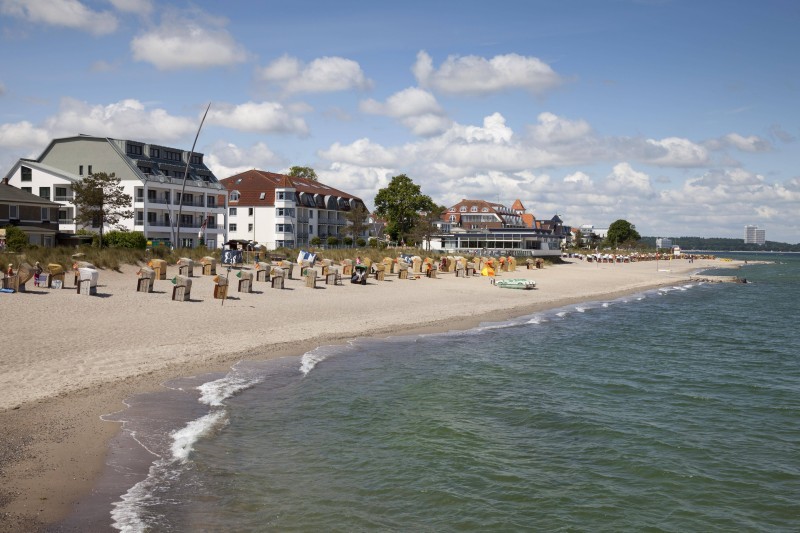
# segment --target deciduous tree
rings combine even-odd
[[[641,238],[640,234],[636,231],[635,226],[623,219],[619,219],[612,223],[609,227],[606,239],[609,245],[613,247],[630,242],[637,241]]]
[[[379,190],[375,198],[376,214],[387,220],[386,230],[393,240],[404,240],[416,224],[420,213],[434,211],[437,207],[430,197],[421,193],[420,187],[404,174],[393,177],[389,185],[385,188]]]
[[[100,246],[102,246],[103,229],[105,225],[121,229],[120,220],[133,217],[132,200],[131,196],[125,193],[121,185],[121,179],[116,177],[114,173],[108,174],[100,172],[91,174],[73,185],[76,223],[86,226],[93,225],[99,225],[100,237]]]
[[[317,175],[313,168],[309,167],[297,166],[292,166],[289,170],[288,176],[292,177],[296,177],[303,178],[313,181],[318,181]]]

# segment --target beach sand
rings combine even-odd
[[[400,280],[392,274],[383,281],[369,280],[367,287],[348,283],[332,286],[318,282],[316,289],[307,288],[301,279],[287,280],[284,290],[271,289],[268,283],[254,281],[253,293],[237,293],[236,269],[230,273],[229,299],[214,300],[211,276],[194,276],[190,302],[171,301],[176,265],[168,268],[168,280],[155,281],[155,293],[136,293],[136,267],[126,266],[118,272],[101,269],[97,296],[77,295],[68,272],[65,290],[35,288],[29,281],[27,294],[0,294],[2,317],[0,406],[0,531],[32,531],[62,519],[82,496],[88,493],[103,469],[110,439],[119,429],[119,424],[101,421],[100,416],[124,408],[123,399],[135,393],[157,390],[166,379],[226,370],[240,360],[299,355],[320,345],[344,342],[352,338],[469,328],[481,322],[497,321],[571,303],[607,299],[655,287],[685,283],[691,273],[708,268],[735,267],[739,263],[708,259],[610,264],[568,259],[567,263],[530,271],[523,267],[499,277],[535,279],[537,290],[508,290],[492,285],[486,277],[463,278],[444,273],[435,279]]]

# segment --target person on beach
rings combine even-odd
[[[39,286],[40,275],[42,274],[43,270],[39,262],[37,261],[34,266],[34,286],[37,287]]]
[[[8,265],[8,267],[6,273],[7,277],[12,277],[14,274],[13,270],[13,266],[10,262]]]

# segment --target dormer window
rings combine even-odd
[[[474,213],[478,212],[478,207],[476,206],[472,206],[470,210],[470,211]]]
[[[233,201],[238,202],[240,198],[240,194],[239,191],[235,190],[233,192],[232,190],[229,197],[230,201]]]
[[[489,210],[487,207],[484,207],[482,210],[482,212],[486,213],[490,211]]]
[[[265,192],[261,192],[259,196],[260,201],[261,200],[264,200],[265,198],[266,193]]]
[[[459,211],[463,213],[467,212],[467,207],[465,206],[461,206],[459,210]]]
[[[451,207],[449,210],[450,212],[454,212],[456,211],[455,207]]]

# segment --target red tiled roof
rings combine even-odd
[[[522,203],[521,200],[517,199],[512,206],[511,209],[517,211],[525,211],[525,208]]]
[[[293,188],[298,192],[304,192],[312,194],[333,195],[341,198],[361,200],[358,197],[315,181],[298,177],[291,177],[280,174],[254,169],[219,180],[229,192],[235,190],[241,194],[238,201],[229,203],[234,206],[274,206],[276,188]]]

